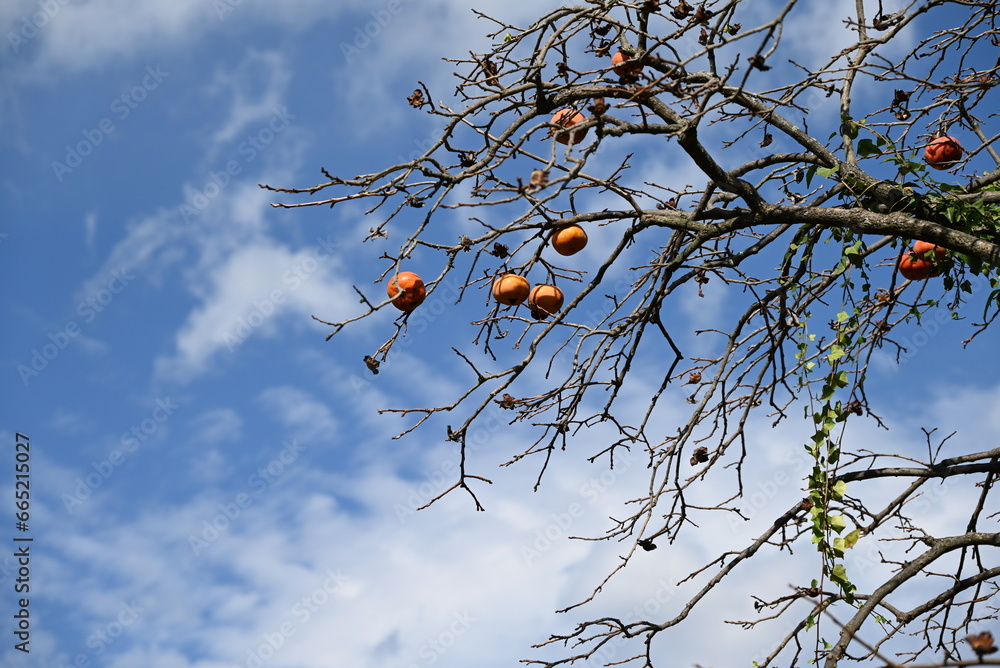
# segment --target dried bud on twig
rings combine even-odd
[[[499,70],[493,61],[488,57],[483,59],[480,63],[486,76],[485,84],[501,88],[498,76]]]
[[[967,635],[965,639],[969,644],[978,657],[982,658],[983,656],[997,652],[997,648],[994,643],[994,639],[992,635],[989,631],[984,631],[980,633]]]
[[[671,13],[673,17],[679,20],[684,20],[689,16],[693,9],[688,3],[683,0],[680,0],[675,6]]]
[[[708,451],[706,447],[702,446],[694,450],[691,458],[690,459],[690,464],[693,466],[698,465],[696,464],[707,462],[709,458]]]
[[[599,116],[605,113],[609,108],[603,97],[595,97],[592,104],[587,108],[594,116]]]
[[[705,8],[704,4],[701,4],[696,10],[694,18],[695,23],[707,25],[709,21],[714,15],[712,11]]]
[[[505,393],[501,400],[496,400],[496,403],[503,409],[512,410],[517,406],[517,399],[508,393]]]
[[[895,116],[898,120],[903,121],[908,120],[910,116],[910,112],[906,108],[912,93],[897,89],[894,92],[894,97],[890,109],[892,109]]]
[[[897,24],[903,16],[895,14],[880,14],[873,19],[872,27],[876,30],[883,31]]]
[[[423,97],[423,91],[419,89],[415,89],[412,95],[406,98],[408,102],[413,108],[419,108],[423,106],[429,102]]]

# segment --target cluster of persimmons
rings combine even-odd
[[[526,278],[517,274],[507,273],[496,278],[492,286],[492,295],[497,302],[509,306],[516,306],[526,302],[534,318],[543,319],[558,312],[564,303],[564,293],[555,285],[539,284],[532,287]],[[941,274],[937,264],[948,254],[945,248],[918,239],[909,251],[902,254],[897,265],[899,273],[908,280],[924,280]],[[410,312],[422,303],[426,296],[426,289],[420,276],[412,272],[399,272],[388,282],[387,293],[394,306],[404,312]],[[945,136],[933,140],[925,147],[924,160],[930,167],[940,170],[949,169],[961,159],[964,149],[955,137]],[[584,140],[588,131],[587,125],[571,131],[572,126],[584,123],[587,116],[573,109],[565,108],[557,111],[551,118],[552,125],[559,129],[554,134],[555,141],[567,145],[576,145]],[[550,244],[560,254],[566,256],[573,255],[585,247],[588,239],[585,231],[579,225],[568,225],[555,230],[550,237]],[[641,63],[629,63],[632,57],[619,51],[612,58],[612,70],[626,81],[636,81],[643,70]]]
[[[532,287],[525,277],[517,274],[507,273],[495,279],[492,286],[492,295],[498,303],[509,306],[516,306],[526,302],[534,318],[543,319],[558,312],[562,307],[564,300],[563,292],[555,285],[539,284]],[[426,288],[420,276],[413,272],[400,272],[391,278],[387,286],[387,293],[394,306],[403,312],[410,312],[422,303],[426,296]],[[566,225],[555,230],[549,237],[549,241],[554,250],[561,255],[570,256],[579,252],[587,245],[588,239],[586,232],[579,225]]]

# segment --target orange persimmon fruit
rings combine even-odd
[[[899,273],[908,280],[924,280],[939,275],[940,271],[937,266],[937,261],[943,259],[947,253],[946,249],[924,241],[916,241],[911,249],[903,254],[898,263]],[[933,251],[933,258],[928,257],[928,253]]]
[[[392,300],[392,304],[401,311],[408,312],[412,311],[422,303],[426,297],[426,289],[420,276],[412,272],[400,272],[392,277],[387,286],[387,294]]]
[[[515,306],[522,303],[527,299],[530,292],[530,285],[527,279],[522,276],[514,274],[504,274],[495,280],[492,287],[492,294],[495,300],[500,303],[511,306]]]
[[[553,232],[550,238],[551,245],[560,255],[569,256],[573,255],[580,251],[587,245],[588,237],[583,228],[577,225],[570,225],[560,228]]]
[[[920,240],[914,242],[912,249],[912,252],[918,256],[926,258],[929,251],[933,251],[934,255],[933,260],[942,260],[947,254],[947,250],[944,248],[928,242]]]
[[[954,166],[961,158],[964,152],[963,148],[955,137],[946,136],[935,139],[926,146],[924,153],[924,158],[926,163],[933,168],[939,170],[945,170]]]
[[[536,286],[531,290],[527,299],[527,304],[531,311],[533,316],[539,319],[543,319],[558,312],[562,308],[564,300],[563,292],[556,286],[542,284]]]
[[[632,57],[618,50],[612,57],[612,68],[615,73],[621,77],[628,78],[636,78],[641,72],[642,68],[641,64],[633,63],[627,63]]]
[[[557,111],[552,117],[551,122],[556,125],[562,128],[567,129],[586,120],[586,116],[580,112],[567,108]],[[558,130],[553,131],[557,142],[564,144],[579,144],[586,136],[589,129],[585,127],[569,132]]]

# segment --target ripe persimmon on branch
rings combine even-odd
[[[323,172],[325,181],[303,189],[262,186],[282,195],[284,209],[368,201],[369,243],[381,248],[386,297],[358,287],[362,308],[337,320],[317,314],[330,336],[386,308],[402,310],[389,341],[365,353],[364,364],[376,374],[423,301],[446,289],[458,304],[491,293],[493,310],[473,316],[468,338],[455,331],[448,343],[472,378],[467,389],[441,406],[384,409],[409,419],[405,435],[446,413],[460,416],[445,436],[461,454],[458,478],[448,490],[471,494],[485,482],[467,438],[476,423],[499,412],[534,436],[506,462],[538,459],[538,486],[561,449],[610,467],[625,454],[643,458],[650,480],[599,539],[627,546],[616,566],[588,597],[562,612],[600,605],[598,593],[646,552],[670,546],[716,516],[761,523],[750,541],[725,552],[686,577],[685,602],[659,618],[596,616],[537,645],[557,653],[525,661],[548,667],[576,663],[666,665],[657,637],[685,621],[702,601],[752,563],[808,545],[813,578],[753,596],[758,619],[733,621],[753,630],[780,618],[784,624],[758,666],[873,660],[942,666],[968,664],[965,637],[996,616],[999,537],[994,486],[1000,470],[1000,447],[940,458],[947,437],[927,431],[926,453],[872,447],[851,437],[860,423],[885,428],[866,383],[876,356],[900,361],[905,330],[942,308],[969,320],[969,341],[992,327],[1000,308],[1000,157],[996,149],[1000,35],[996,1],[950,0],[833,2],[843,22],[816,26],[818,3],[795,0],[635,1],[597,0],[552,10],[524,29],[476,11],[488,27],[483,52],[450,61],[459,82],[448,102],[422,82],[407,99],[410,107],[444,122],[436,141],[419,157],[348,179]],[[794,430],[802,444],[804,497],[765,520],[743,512],[757,467],[749,445],[780,424]],[[937,535],[913,512],[944,482],[973,501],[951,535]],[[671,315],[682,302],[725,293],[725,324],[698,329]],[[861,547],[869,557],[861,580],[850,566]],[[469,222],[460,235],[445,223],[458,213]],[[677,397],[685,399],[686,417],[673,421]],[[587,263],[565,260],[586,249]],[[718,497],[705,501],[707,480]]]

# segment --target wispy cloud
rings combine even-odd
[[[296,251],[275,243],[256,243],[237,249],[224,259],[203,281],[208,287],[203,292],[201,305],[192,311],[177,333],[175,353],[160,359],[156,365],[161,376],[185,381],[201,373],[214,355],[223,351],[233,352],[253,337],[271,338],[281,333],[279,322],[289,314],[304,319],[315,313],[331,310],[344,312],[349,308],[344,299],[351,289],[334,275],[339,261],[325,253],[319,246]]]
[[[244,59],[231,71],[219,69],[205,93],[211,98],[222,98],[229,106],[227,116],[212,134],[211,139],[214,145],[225,146],[246,130],[253,130],[279,112],[284,104],[286,89],[292,75],[284,55],[274,51],[266,52],[250,49]]]
[[[265,411],[271,414],[293,433],[296,438],[309,442],[324,441],[328,443],[334,442],[338,432],[337,422],[328,406],[302,390],[286,386],[270,388],[259,394],[258,402]]]

